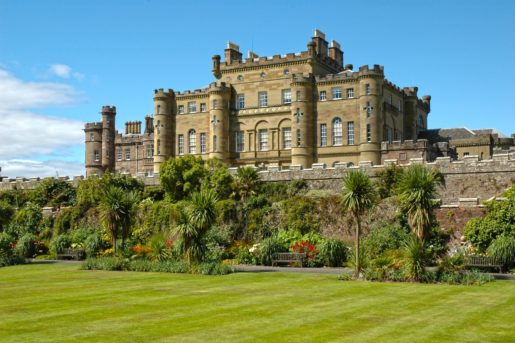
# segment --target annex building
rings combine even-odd
[[[383,66],[377,65],[354,68],[352,64],[344,64],[344,54],[339,43],[333,40],[329,44],[323,32],[315,30],[314,35],[303,52],[265,57],[250,51],[245,59],[237,44],[229,42],[222,57],[214,54],[211,61],[214,80],[208,87],[180,92],[160,89],[154,91],[154,113],[146,117],[143,133],[140,121],[126,123],[124,135],[115,130],[116,107],[102,106],[102,121],[85,125],[86,150],[86,175],[100,174],[108,170],[112,172],[151,175],[159,172],[160,164],[169,158],[190,154],[206,158],[217,158],[234,167],[243,165],[264,166],[276,165],[282,168],[308,168],[314,163],[323,163],[330,166],[338,162],[356,164],[360,161],[370,161],[374,164],[380,164],[385,155],[383,142],[416,142],[420,132],[426,130],[431,97],[426,95],[419,99],[417,87],[398,87],[386,78]]]

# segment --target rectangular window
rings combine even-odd
[[[219,107],[219,103],[217,99],[216,99],[212,101],[212,108],[214,109],[218,109]]]
[[[244,132],[242,131],[239,131],[235,132],[235,148],[236,152],[240,152],[244,151]]]
[[[365,95],[370,95],[371,93],[370,84],[366,84],[365,91]]]
[[[372,112],[372,107],[370,101],[367,101],[365,109],[366,109],[367,117],[370,117]]]
[[[327,91],[320,91],[319,100],[321,101],[325,101],[327,97],[326,92]]]
[[[152,158],[153,156],[154,150],[153,152],[154,148],[153,144],[148,144],[146,148],[146,158]]]
[[[291,134],[291,128],[283,128],[282,131],[283,145],[283,149],[291,149],[291,143],[292,139]]]
[[[200,106],[200,112],[206,112],[206,105],[205,103],[201,103]]]
[[[354,145],[355,138],[354,133],[354,122],[348,122],[347,125],[347,144],[350,145]]]
[[[267,92],[260,92],[258,93],[259,107],[267,107],[268,105],[268,101]]]
[[[367,124],[366,128],[367,130],[367,142],[369,142],[369,144],[372,140],[371,133],[371,124]]]
[[[244,109],[245,107],[245,95],[243,94],[238,94],[237,97],[237,101],[236,103],[237,109]]]
[[[350,98],[354,98],[354,90],[353,88],[349,88],[346,90],[347,94],[347,98],[352,99]]]
[[[302,130],[298,129],[297,128],[296,133],[297,146],[301,146],[301,131]]]
[[[122,149],[120,148],[119,147],[116,151],[116,159],[118,160],[122,160]]]
[[[259,133],[259,150],[262,151],[267,151],[268,149],[268,134],[266,129],[260,129],[258,133]]]
[[[179,114],[183,114],[184,112],[184,107],[183,105],[179,105],[178,108],[178,112]]]
[[[130,148],[126,148],[125,151],[125,160],[129,160],[131,159]]]
[[[285,104],[291,104],[292,100],[291,99],[291,89],[286,89],[282,90],[282,103]]]
[[[327,146],[327,124],[320,124],[320,146],[323,147]]]
[[[98,150],[94,150],[94,161],[96,162],[100,161],[100,154]]]
[[[94,135],[92,132],[90,135],[90,141],[94,141]]]
[[[302,94],[300,90],[299,90],[297,91],[296,92],[296,100],[297,102],[302,100]]]
[[[196,152],[196,135],[195,131],[190,131],[189,134],[188,150],[189,154],[195,154]]]
[[[332,133],[333,135],[332,140],[332,144],[335,146],[339,146],[343,144],[343,127],[342,122],[340,118],[338,118],[333,121],[333,128]]]
[[[196,112],[196,102],[188,102],[188,113],[192,113]]]
[[[179,136],[178,134],[178,153],[179,155],[183,155],[184,153],[184,135],[180,134]]]
[[[336,87],[332,88],[332,98],[333,100],[337,99],[341,99],[342,98],[342,94],[341,89],[340,87]]]
[[[201,133],[200,136],[200,152],[202,153],[206,153],[207,149],[206,145],[207,143],[207,138],[206,133]]]

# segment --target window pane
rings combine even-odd
[[[259,149],[260,151],[264,151],[268,150],[268,137],[267,130],[265,129],[260,129],[259,132]]]
[[[332,140],[332,144],[335,145],[342,145],[342,122],[340,118],[337,118],[333,120]]]
[[[354,123],[352,122],[348,122],[347,124],[348,142],[346,142],[350,145],[353,145],[354,143]]]
[[[291,149],[291,128],[284,128],[282,129],[283,137],[283,149]]]
[[[327,146],[327,124],[321,124],[320,127],[320,144],[322,147]]]

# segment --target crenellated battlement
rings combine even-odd
[[[106,105],[107,106],[102,106],[102,113],[116,113],[116,106],[112,106]]]
[[[183,99],[196,97],[203,96],[208,96],[208,92],[209,88],[202,88],[204,89],[186,90],[182,92],[178,91],[176,93],[177,98]]]
[[[85,124],[85,131],[92,130],[101,130],[102,128],[102,122],[90,122]]]

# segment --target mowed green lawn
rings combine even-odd
[[[335,275],[283,273],[238,273],[225,276],[208,276],[153,273],[86,271],[80,270],[78,265],[29,265],[0,268],[0,342],[124,342],[325,342],[330,341],[369,342],[412,342],[417,341],[438,342],[515,342],[515,282],[499,281],[482,286],[457,286],[396,283],[346,282],[338,281]]]

